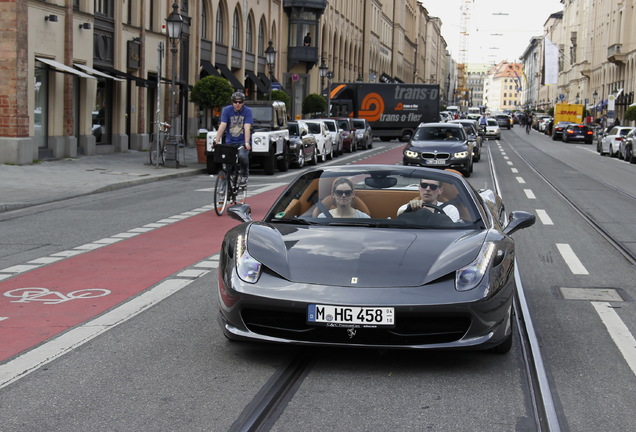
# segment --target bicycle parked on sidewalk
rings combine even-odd
[[[166,146],[168,133],[171,127],[170,123],[164,122],[160,122],[158,135],[154,133],[151,136],[151,143],[149,155],[151,165],[163,165],[165,161]]]
[[[246,186],[239,186],[239,182],[240,166],[238,158],[239,151],[243,146],[237,147],[232,145],[218,144],[214,148],[214,161],[222,166],[217,175],[214,191],[214,199],[215,211],[218,216],[222,215],[227,207],[228,203],[244,203],[246,196]]]

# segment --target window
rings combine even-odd
[[[220,3],[219,6],[217,10],[216,19],[216,43],[224,44],[224,39],[223,35],[224,31],[223,22],[223,7]]]
[[[201,39],[208,39],[207,24],[207,6],[205,2],[205,0],[201,0],[201,27],[200,31]]]
[[[265,42],[264,26],[264,22],[262,19],[259,25],[258,36],[257,48],[258,46],[258,55],[260,56],[264,56]]]
[[[252,53],[254,52],[253,47],[253,27],[252,20],[248,18],[246,25],[246,45],[245,49],[247,53]]]
[[[114,5],[114,0],[95,0],[95,13],[97,14],[104,15],[108,17],[113,17]]]
[[[232,44],[232,48],[239,49],[241,48],[241,38],[240,18],[238,8],[234,10],[233,21],[233,25]]]

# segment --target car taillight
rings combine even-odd
[[[616,139],[615,137],[616,141],[623,141],[623,137],[616,137]]]
[[[593,132],[591,131],[587,131],[586,134],[591,135],[593,135]]]

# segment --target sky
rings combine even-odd
[[[488,0],[472,0],[468,24],[468,31],[466,63],[484,63],[495,64],[502,60],[513,62],[518,60],[528,46],[530,39],[534,36],[542,36],[544,24],[551,14],[563,10],[563,6],[559,0],[534,0],[525,3],[516,1]],[[466,2],[462,0],[420,0],[430,15],[438,17],[442,20],[442,34],[455,61],[460,61],[460,40],[461,8]]]

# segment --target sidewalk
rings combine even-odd
[[[149,153],[131,150],[125,153],[115,153],[91,156],[80,156],[61,160],[45,161],[33,165],[17,166],[0,164],[0,213],[17,209],[120,188],[164,179],[205,173],[205,165],[197,162],[196,147],[185,147],[185,165],[178,168],[168,168],[151,166],[149,162]],[[180,148],[178,160],[183,161],[182,153]]]

